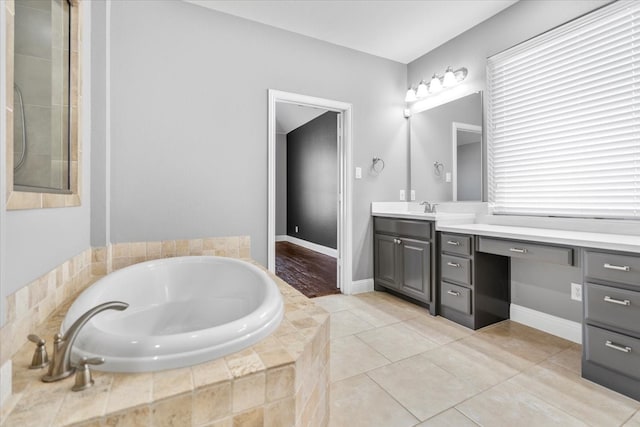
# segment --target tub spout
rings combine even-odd
[[[111,301],[96,306],[87,311],[74,322],[65,333],[64,335],[56,334],[54,338],[54,346],[53,353],[47,374],[42,377],[42,381],[47,382],[52,382],[60,380],[72,375],[75,371],[75,367],[71,366],[71,350],[79,332],[86,323],[94,316],[103,311],[110,309],[121,311],[127,308],[129,304],[118,301]]]

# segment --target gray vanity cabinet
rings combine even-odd
[[[476,329],[509,318],[509,258],[498,254],[485,253],[475,249],[478,242],[477,236],[443,232],[439,234],[440,249],[439,314],[448,319],[473,329]]]
[[[583,377],[636,399],[640,401],[640,256],[632,254],[614,253],[601,251],[587,250],[584,255],[583,342],[582,373]]]
[[[432,249],[433,229],[433,223],[429,221],[420,221],[397,219],[374,217],[374,286],[376,290],[382,290],[391,291],[409,297],[424,306],[428,306],[431,312],[435,315],[435,304],[433,304],[434,262],[435,253]]]

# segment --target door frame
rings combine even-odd
[[[276,104],[280,102],[324,109],[338,113],[338,190],[337,201],[338,205],[337,268],[337,284],[343,294],[352,294],[352,165],[352,105],[348,103],[276,90],[268,89],[268,236],[267,240],[268,270],[275,273],[276,202]]]

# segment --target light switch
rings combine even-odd
[[[362,177],[362,168],[360,167],[356,167],[355,170],[355,178],[357,179],[361,179]]]
[[[405,194],[405,190],[400,190],[399,196],[400,200],[401,201],[405,201],[406,199]]]
[[[446,183],[447,182],[451,182],[452,180],[452,174],[449,172],[447,172],[445,176]]]
[[[411,190],[410,195],[410,199],[411,201],[415,201],[416,197],[415,190]]]

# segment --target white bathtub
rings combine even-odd
[[[87,310],[101,303],[117,300],[128,303],[129,307],[123,311],[108,310],[98,314],[85,325],[76,339],[71,360],[76,362],[81,356],[105,358],[105,364],[93,367],[97,370],[116,372],[143,372],[184,367],[222,357],[253,345],[272,333],[279,325],[283,315],[282,297],[276,284],[264,271],[247,262],[230,258],[193,256],[163,259],[140,263],[109,274],[82,292],[69,309],[61,326],[62,334]]]

